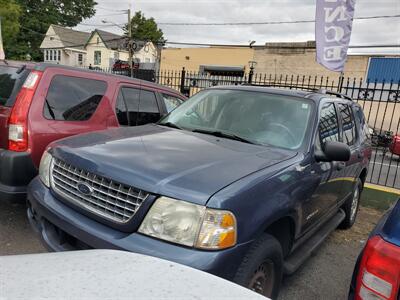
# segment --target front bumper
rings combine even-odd
[[[183,247],[159,240],[137,233],[126,233],[113,229],[83,215],[61,202],[36,178],[30,184],[28,190],[28,217],[32,226],[39,234],[46,247],[52,251],[60,251],[92,248],[103,249],[115,249],[128,251],[153,256],[186,265],[227,279],[232,280],[243,258],[249,247],[250,243],[241,244],[229,249],[218,251],[203,251],[192,248]]]
[[[26,197],[27,186],[32,179],[37,175],[37,170],[32,161],[30,153],[24,152],[16,152],[0,149],[0,200],[13,201],[25,201]]]

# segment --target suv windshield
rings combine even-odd
[[[13,106],[15,99],[27,76],[29,72],[25,69],[20,69],[16,67],[12,66],[0,65],[0,105],[5,106]]]
[[[290,149],[297,149],[303,144],[312,110],[312,101],[302,98],[258,92],[234,90],[208,90],[197,94],[177,108],[162,120],[159,124],[177,128],[225,137],[265,145],[270,145]]]

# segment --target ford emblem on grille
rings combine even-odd
[[[76,186],[79,192],[84,195],[88,196],[92,194],[93,192],[93,188],[86,183],[82,182],[78,182]]]

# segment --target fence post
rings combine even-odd
[[[344,79],[344,74],[343,70],[340,74],[338,85],[338,92],[341,93],[342,91]]]
[[[256,67],[257,62],[253,61],[249,61],[250,70],[249,73],[248,83],[251,84],[253,79],[254,71],[255,65]]]
[[[254,73],[253,69],[250,69],[248,80],[248,83],[251,84],[252,82],[253,77]]]
[[[180,90],[183,95],[185,92],[185,77],[186,73],[185,68],[184,66],[181,72],[181,77]]]

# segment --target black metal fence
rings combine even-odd
[[[155,82],[176,89],[189,97],[203,89],[219,85],[238,85],[247,84],[283,88],[306,90],[312,90],[325,89],[330,90],[348,95],[362,106],[371,131],[373,146],[373,152],[367,181],[371,183],[400,189],[400,155],[391,150],[394,137],[399,134],[400,120],[400,79],[383,82],[370,82],[361,78],[331,78],[322,76],[257,74],[251,73],[242,77],[232,76],[218,76],[183,70],[166,71],[142,70],[134,70],[134,77]],[[123,75],[129,75],[129,70],[116,71],[107,70],[111,72]]]

